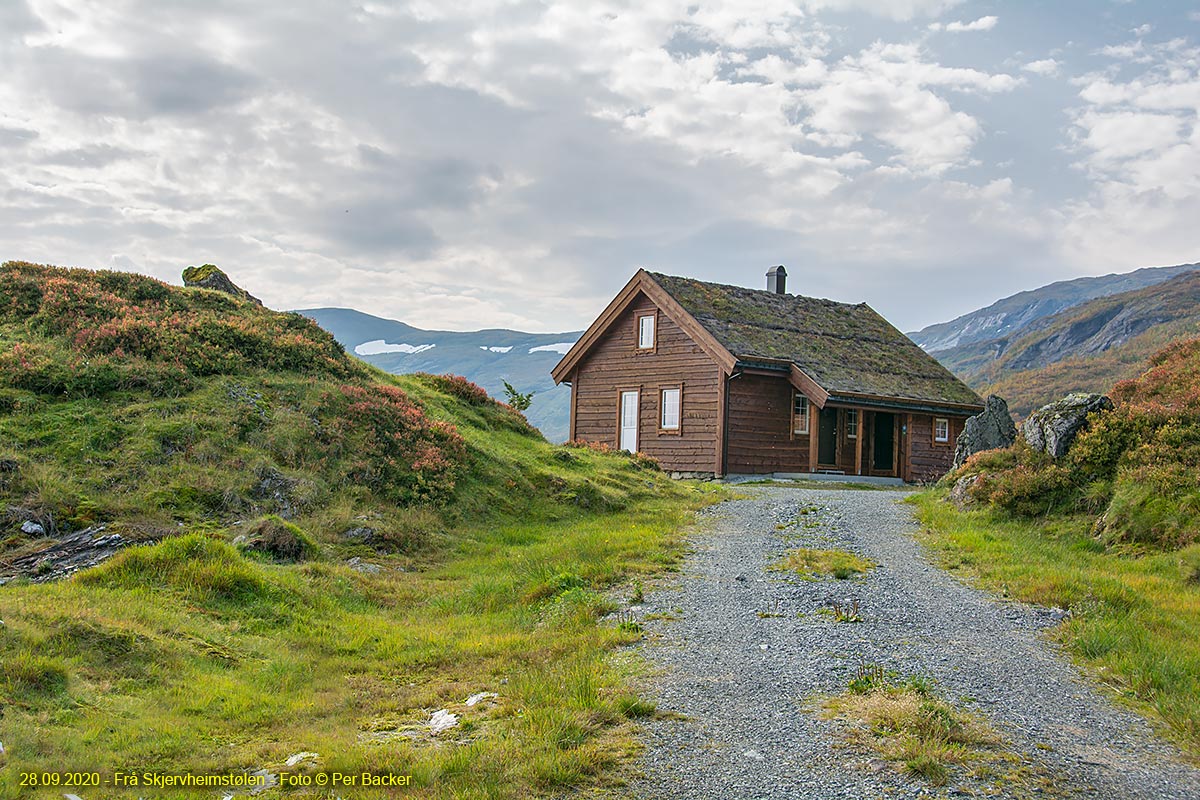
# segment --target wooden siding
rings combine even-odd
[[[743,374],[729,381],[727,420],[727,471],[731,474],[765,474],[775,472],[808,472],[810,436],[816,436],[819,412],[814,403],[810,405],[809,435],[790,435],[793,388],[786,379],[752,374]]]
[[[933,427],[935,415],[913,414],[909,425],[908,440],[908,467],[906,479],[911,482],[926,482],[938,480],[950,469],[957,439],[964,427],[966,418],[941,415],[935,416],[949,420],[949,441],[943,443],[933,442]]]
[[[719,471],[718,437],[723,373],[716,364],[666,313],[658,312],[654,350],[637,349],[637,316],[656,310],[655,304],[644,295],[638,295],[626,310],[618,316],[581,361],[573,373],[574,438],[619,446],[618,407],[620,391],[639,390],[639,451],[657,459],[666,470],[711,473]],[[662,388],[675,388],[682,385],[680,431],[660,432],[660,401]]]

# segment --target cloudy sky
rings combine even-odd
[[[767,266],[786,264],[791,291],[871,304],[907,331],[944,320],[1019,290],[1070,277],[1200,260],[1200,2],[897,0],[587,0],[417,0],[413,2],[308,0],[0,0],[0,258],[141,271],[176,283],[185,265],[214,262],[274,308],[346,306],[425,327],[459,329],[498,326],[547,331],[584,327],[638,267],[752,286],[764,285]]]

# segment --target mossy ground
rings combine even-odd
[[[868,572],[877,566],[873,561],[848,551],[829,549],[797,548],[789,551],[777,562],[772,566],[773,570],[794,572],[805,578],[813,579],[828,576],[843,580]]]

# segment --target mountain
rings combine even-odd
[[[569,434],[570,388],[555,385],[549,373],[582,332],[536,334],[502,329],[456,332],[424,330],[402,323],[343,308],[315,308],[297,311],[332,334],[347,350],[383,370],[396,374],[423,372],[461,375],[480,385],[494,397],[503,398],[505,379],[521,393],[534,392],[533,402],[525,416],[552,442],[566,441]]]
[[[1200,263],[1139,269],[1132,272],[1095,277],[1087,277],[1053,283],[1034,290],[1021,292],[998,301],[987,307],[959,317],[949,322],[932,325],[908,335],[923,348],[933,354],[1002,337],[1013,337],[1037,321],[1093,299],[1135,290],[1163,282],[1183,273],[1200,269]],[[943,360],[951,370],[956,368]]]
[[[1117,382],[1138,376],[1151,354],[1179,339],[1200,335],[1200,272],[1188,271],[1149,287],[1094,299],[1031,323],[1016,335],[979,341],[938,352],[939,360],[979,391],[1004,396],[1014,413],[1023,416],[1039,406],[1072,391],[1108,392]]]

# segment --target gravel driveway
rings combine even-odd
[[[650,591],[639,616],[674,618],[649,620],[643,653],[657,670],[649,690],[663,712],[675,712],[680,718],[654,720],[643,727],[646,748],[632,791],[641,798],[860,798],[988,795],[1002,797],[1200,798],[1200,771],[1183,764],[1174,748],[1153,737],[1145,720],[1117,708],[1091,687],[1041,632],[1059,621],[1050,610],[1019,605],[967,587],[928,561],[913,536],[919,529],[901,492],[771,487],[750,489],[751,497],[708,509],[678,583]],[[905,776],[867,749],[845,744],[846,723],[820,717],[820,697],[843,692],[861,662],[880,664],[903,675],[932,677],[940,695],[984,718],[1001,736],[1027,780],[993,783],[958,777],[942,788]],[[783,552],[794,547],[837,548],[867,556],[881,566],[861,579],[801,581],[767,569]],[[817,610],[848,598],[860,602],[862,624],[839,623]]]

